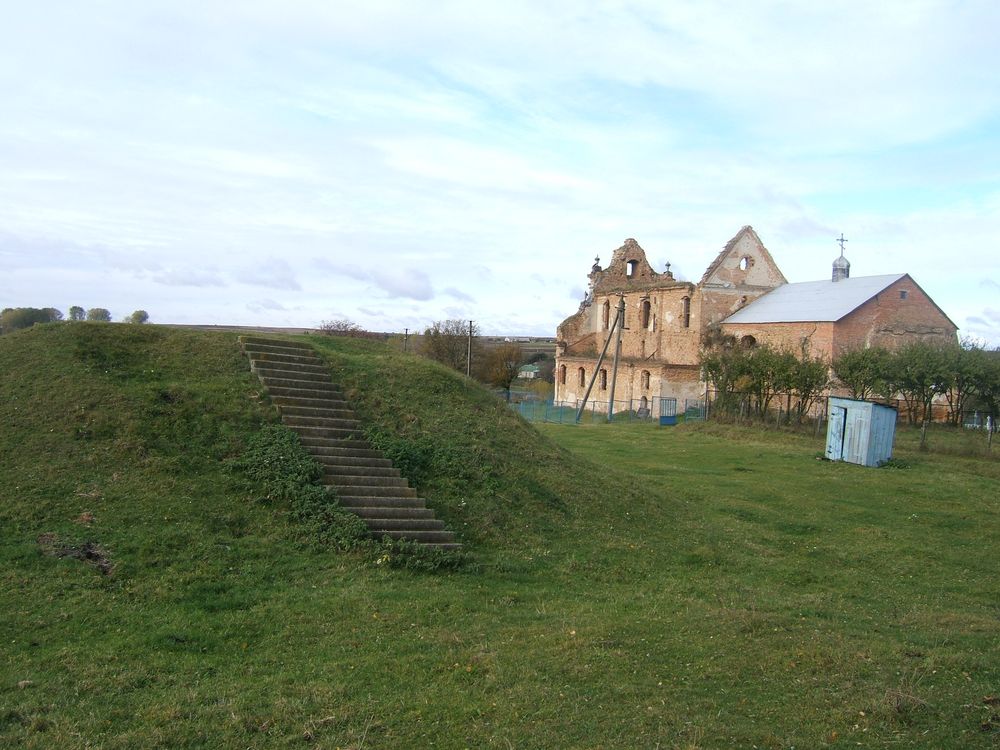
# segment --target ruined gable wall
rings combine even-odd
[[[915,282],[907,275],[837,322],[835,329],[834,351],[835,357],[847,350],[870,347],[883,347],[891,350],[917,340],[932,342],[955,342],[957,329]],[[900,293],[906,292],[905,300]]]
[[[769,291],[787,282],[780,270],[752,231],[743,231],[728,245],[723,256],[717,260],[700,284],[699,324],[706,327],[717,323]]]

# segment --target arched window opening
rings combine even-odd
[[[586,376],[585,369],[581,366],[578,370],[578,385],[582,387],[586,385]]]
[[[644,390],[649,390],[650,386],[650,372],[644,370],[641,374],[641,388]]]
[[[640,310],[641,327],[647,330],[650,326],[650,301],[647,299],[643,299],[641,303]]]
[[[599,374],[600,390],[604,391],[607,390],[607,370],[602,368]]]
[[[745,256],[740,259],[739,266],[740,270],[744,271],[748,271],[752,267],[753,263],[753,259],[749,256]]]
[[[740,340],[740,344],[743,348],[747,349],[751,349],[757,346],[757,342],[754,336],[750,335],[744,335]]]
[[[602,307],[602,326],[605,330],[609,328],[610,305],[609,301],[605,300]]]
[[[640,414],[643,416],[647,416],[649,413],[648,400],[646,396],[642,396],[640,400]]]
[[[682,298],[682,313],[681,318],[683,328],[690,328],[690,298],[686,296]]]
[[[631,278],[635,275],[637,268],[638,262],[635,260],[629,260],[626,264],[626,277]]]
[[[566,383],[566,372],[567,370],[566,365],[560,365],[559,370],[559,383],[565,385]]]

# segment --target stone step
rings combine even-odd
[[[283,387],[268,387],[267,389],[272,398],[283,397],[299,398],[320,399],[326,400],[340,404],[345,406],[331,407],[326,408],[346,408],[346,402],[339,393],[333,393],[320,387],[297,388]]]
[[[284,347],[307,349],[311,352],[315,351],[312,345],[301,341],[297,341],[281,338],[256,335],[241,335],[239,338],[241,345],[251,344]]]
[[[301,426],[306,427],[322,427],[340,429],[356,430],[359,426],[358,420],[351,418],[335,418],[289,415],[283,415],[282,421],[286,426],[293,427]]]
[[[343,392],[336,386],[333,383],[321,380],[301,380],[282,377],[260,376],[261,381],[269,389],[281,388],[286,389],[313,390],[322,391],[338,399],[343,400],[344,396]]]
[[[307,450],[314,455],[352,455],[367,456],[379,458],[384,457],[381,452],[372,448],[366,440],[358,438],[350,438],[332,439],[314,435],[300,433],[300,441]]]
[[[413,508],[426,509],[426,503],[424,499],[413,496],[408,497],[394,496],[379,497],[367,496],[354,496],[338,493],[337,499],[340,505],[346,509],[351,510],[358,508]]]
[[[283,417],[314,417],[333,418],[354,419],[355,417],[353,410],[346,408],[342,409],[334,408],[307,407],[291,406],[280,406],[279,409]]]
[[[406,479],[398,476],[331,475],[325,474],[323,480],[324,484],[334,486],[339,494],[358,496],[369,494],[392,496],[394,492],[399,496],[416,496],[416,491],[409,486]]]
[[[270,367],[263,363],[259,363],[251,369],[263,380],[269,378],[299,382],[331,384],[329,370],[325,368],[321,371],[314,372],[297,370],[280,369],[277,365]]]
[[[315,367],[327,369],[324,360],[312,354],[281,353],[275,352],[249,352],[250,360],[257,363],[266,363],[270,364],[279,363],[289,369],[298,369],[303,368],[315,371]]]
[[[367,440],[328,440],[324,438],[308,438],[304,435],[300,438],[302,443],[311,454],[317,458],[329,456],[355,456],[359,458],[386,458],[382,451],[371,447]]]
[[[449,543],[422,542],[423,547],[452,551],[458,551],[462,549],[462,544],[457,542]]]
[[[344,478],[353,476],[388,477],[400,478],[400,470],[391,466],[391,461],[389,466],[380,465],[370,466],[350,464],[323,465],[325,475],[331,478],[330,481],[334,483],[333,477],[337,477]]]
[[[322,454],[312,456],[328,471],[335,469],[340,470],[351,468],[393,468],[392,462],[388,459],[380,457],[360,456],[352,454],[344,455],[323,455]]]
[[[262,359],[251,358],[251,369],[256,373],[258,368],[270,371],[279,370],[289,373],[302,375],[309,374],[318,374],[323,375],[326,381],[330,381],[330,375],[329,368],[321,362],[317,364],[311,363],[293,362],[268,358],[260,358]]]
[[[455,537],[453,532],[447,531],[407,531],[392,530],[386,531],[372,532],[374,536],[380,537],[387,536],[394,539],[405,539],[420,542],[449,543],[454,542]]]
[[[363,517],[364,521],[371,531],[442,531],[446,528],[442,520],[430,518],[421,519],[407,518],[377,518]]]
[[[329,399],[321,398],[306,398],[303,396],[276,396],[270,393],[271,399],[271,403],[277,406],[297,406],[314,407],[318,409],[328,409],[332,407]]]
[[[248,341],[243,343],[243,349],[249,356],[254,357],[262,353],[281,354],[285,354],[316,357],[315,350],[308,346],[292,344],[262,343]]]
[[[433,519],[435,515],[433,510],[427,508],[405,507],[354,507],[346,509],[363,518],[396,519]]]
[[[299,435],[304,445],[306,440],[324,439],[327,440],[360,440],[360,432],[356,429],[348,429],[324,427],[286,425]]]

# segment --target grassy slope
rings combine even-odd
[[[229,336],[121,326],[49,326],[0,339],[0,644],[0,744],[51,747],[313,746],[322,747],[718,747],[995,746],[1000,730],[980,729],[999,710],[981,702],[1000,691],[997,463],[908,453],[909,470],[868,470],[815,460],[818,443],[802,438],[714,428],[546,427],[544,440],[459,377],[367,342],[320,342],[375,434],[412,464],[423,492],[470,544],[482,562],[479,570],[437,577],[365,567],[356,559],[298,546],[278,509],[256,507],[231,489],[219,465],[270,412],[248,396],[259,391]],[[108,578],[80,561],[43,556],[35,539],[44,532],[103,544],[118,567]],[[85,510],[96,515],[90,527],[73,522]]]

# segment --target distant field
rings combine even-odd
[[[669,429],[646,425],[526,426],[481,388],[434,365],[368,341],[315,340],[369,423],[409,457],[423,492],[463,536],[477,563],[461,573],[430,575],[390,569],[307,545],[279,507],[264,506],[236,489],[221,468],[254,429],[274,418],[229,334],[85,324],[43,327],[0,340],[0,747],[575,748],[998,748],[1000,736],[1000,461],[916,451],[911,433],[902,434],[894,468],[868,469],[818,460],[823,444],[814,438],[705,424]]]

